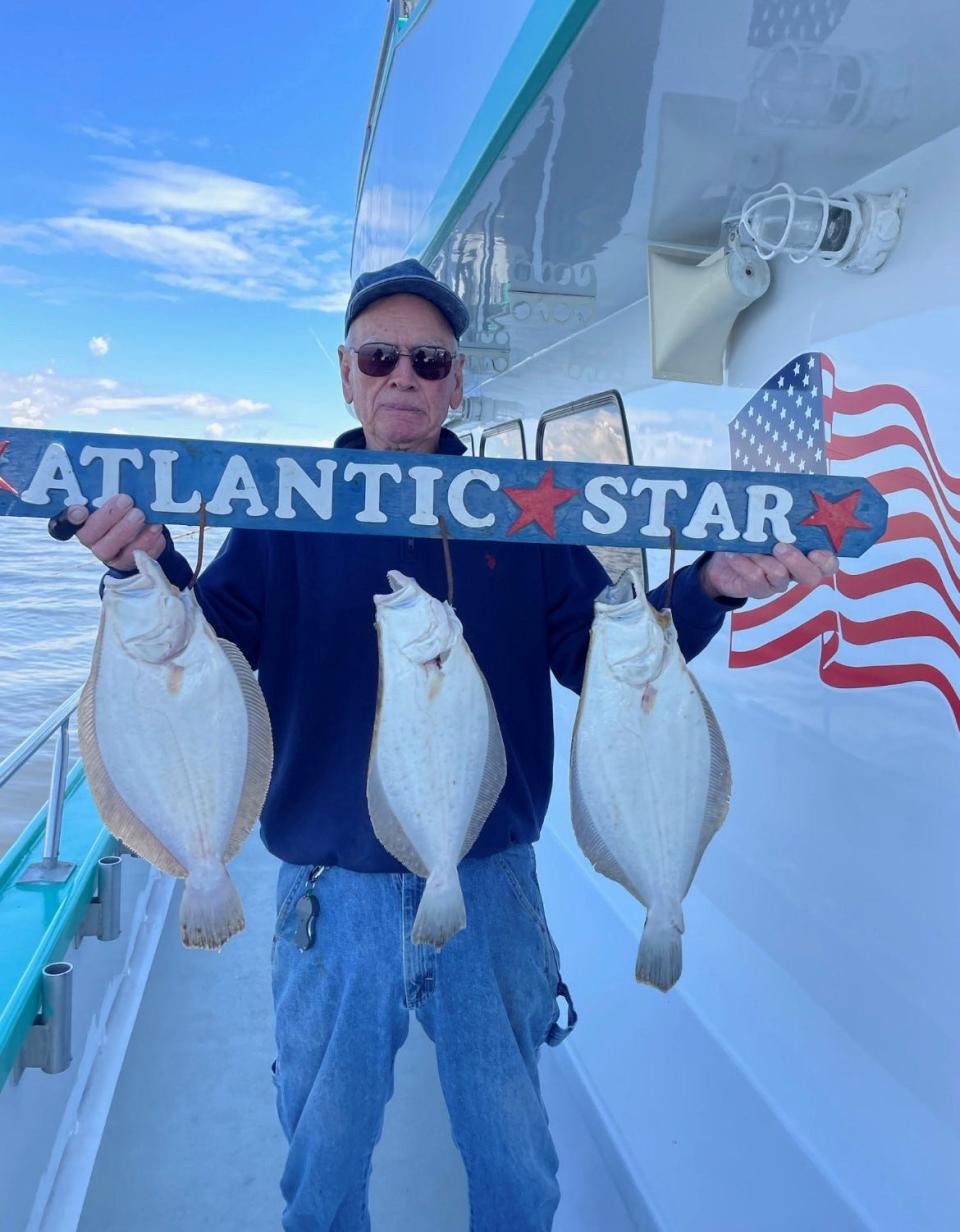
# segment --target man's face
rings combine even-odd
[[[425,380],[414,373],[409,355],[402,355],[393,370],[383,377],[369,377],[359,371],[356,354],[348,348],[371,342],[393,344],[406,353],[422,345],[440,346],[454,352],[458,345],[447,320],[432,304],[416,295],[396,294],[377,301],[359,315],[351,325],[347,344],[339,348],[340,368],[344,399],[353,405],[370,449],[434,452],[442,424],[450,409],[459,406],[463,396],[462,376],[463,356],[455,358],[449,375],[441,380]]]

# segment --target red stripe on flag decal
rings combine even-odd
[[[853,415],[865,413],[887,404],[895,404],[903,408],[915,422],[928,451],[928,459],[943,484],[952,492],[960,494],[960,479],[952,475],[942,467],[919,404],[908,391],[898,386],[885,384],[868,387],[857,392],[844,390],[835,386],[831,399],[833,414]],[[861,438],[840,438],[848,440]]]
[[[735,630],[740,630],[758,627],[777,617],[782,616],[807,599],[813,588],[795,587],[755,608],[736,611],[732,616],[732,623]],[[832,586],[834,578],[826,577],[817,586]]]
[[[828,610],[820,613],[786,633],[757,648],[747,651],[730,650],[730,667],[752,667],[772,662],[799,649],[819,637],[836,630],[837,624],[837,613]]]
[[[953,532],[944,515],[943,509],[926,477],[912,468],[901,468],[883,472],[871,477],[871,481],[880,493],[885,496],[901,492],[920,491],[929,498],[937,513],[940,522],[944,531],[954,547],[960,550],[960,540]],[[949,511],[955,523],[960,524],[960,517],[955,510],[948,506]]]
[[[960,643],[941,621],[928,613],[915,611],[910,611],[865,621],[858,621],[841,614],[839,618],[840,635],[843,640],[858,645],[868,645],[883,641],[919,637],[933,637],[943,642],[960,657]]]
[[[917,584],[928,586],[939,594],[960,627],[960,607],[948,593],[939,573],[932,563],[922,558],[911,558],[863,574],[841,573],[835,578],[837,590],[847,598],[861,599],[904,586]]]
[[[823,682],[834,688],[870,688],[901,684],[926,683],[936,688],[944,697],[951,709],[958,729],[960,729],[960,698],[952,683],[942,672],[927,664],[911,664],[859,666],[845,665],[834,661],[821,666],[820,675]]]
[[[960,500],[960,480],[942,465],[918,400],[907,389],[891,384],[873,385],[857,391],[839,389],[831,379],[836,373],[830,357],[820,354],[823,393],[820,399],[823,455],[829,472],[834,464],[860,462],[860,470],[893,505],[881,543],[888,547],[875,568],[868,557],[856,565],[842,562],[838,575],[824,582],[834,588],[834,594],[796,588],[732,616],[729,666],[740,668],[771,663],[820,638],[819,676],[827,686],[848,689],[910,684],[929,685],[941,692],[960,730]],[[926,543],[932,544],[938,559],[930,559]],[[937,662],[903,662],[920,658]]]
[[[945,569],[960,590],[960,576],[950,558],[946,547],[936,526],[927,515],[920,513],[903,513],[890,518],[884,534],[879,542],[892,542],[916,538],[928,539],[936,546],[943,560]]]

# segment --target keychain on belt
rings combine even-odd
[[[295,940],[298,949],[303,953],[314,946],[316,920],[319,910],[319,903],[314,893],[314,888],[318,879],[326,870],[326,866],[315,866],[309,874],[305,891],[295,904],[295,909],[298,921]]]

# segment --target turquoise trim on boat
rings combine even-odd
[[[598,4],[600,0],[569,0],[562,18],[557,20],[558,0],[536,0],[493,82],[485,100],[449,168],[417,233],[406,250],[408,256],[416,256],[427,266],[435,259],[450,231],[526,114]]]
[[[46,804],[0,861],[0,1089],[4,1085],[40,1008],[41,977],[44,966],[64,958],[96,892],[99,858],[117,852],[117,840],[104,828],[85,779],[82,763],[78,761],[68,776],[65,793],[60,859],[77,865],[66,882],[54,885],[17,885],[17,880],[27,866],[42,859],[47,809]]]
[[[406,39],[432,4],[434,0],[421,0],[421,2],[410,17],[405,19],[401,18],[398,22],[395,41],[396,46]]]
[[[429,265],[438,253],[448,233],[596,7],[601,0],[567,0],[565,13],[558,21],[558,0],[536,0],[491,86],[423,220],[405,252]],[[432,5],[427,0],[400,29],[395,29],[384,61],[370,115],[371,135],[365,146],[358,178],[357,205],[359,211],[380,116],[396,52]],[[356,225],[351,242],[351,267],[356,239]]]

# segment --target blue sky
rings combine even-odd
[[[7,0],[0,59],[0,425],[325,444],[349,422],[331,360],[342,335],[356,180],[365,121],[386,13],[386,0],[202,0],[141,4],[120,0],[80,6],[75,0]]]

